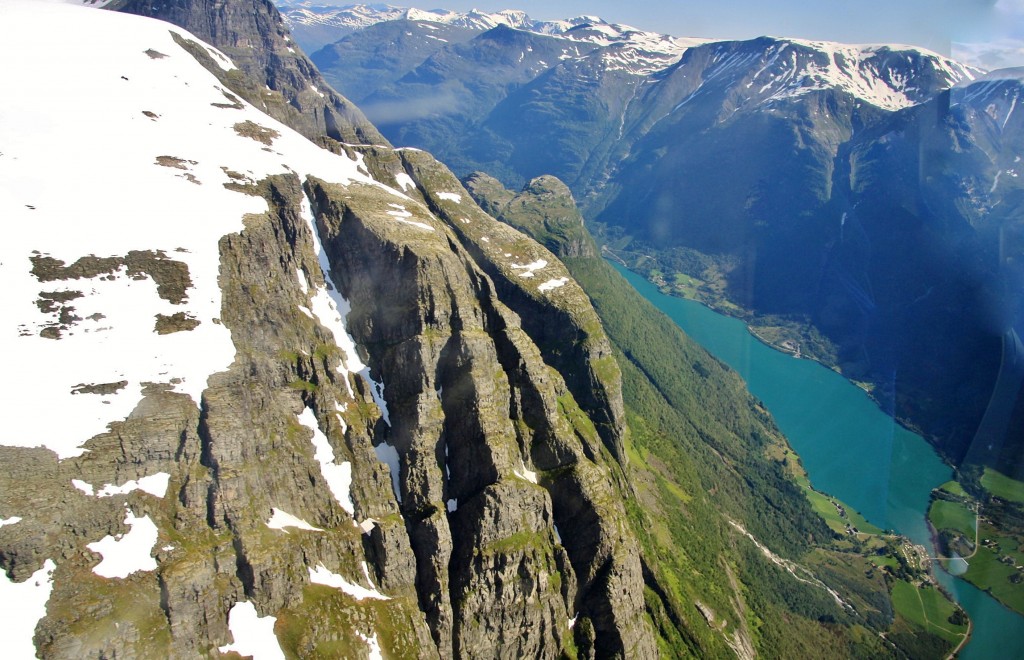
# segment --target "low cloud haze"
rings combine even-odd
[[[955,39],[951,49],[953,57],[978,67],[989,70],[1001,68],[1024,66],[1024,0],[998,0],[987,17],[987,23],[975,34],[967,34],[966,38]]]

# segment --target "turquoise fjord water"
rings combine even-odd
[[[798,359],[766,346],[751,335],[742,321],[717,313],[696,302],[667,296],[641,277],[617,265],[617,269],[646,298],[678,324],[690,336],[743,377],[753,395],[765,403],[804,465],[815,488],[840,498],[876,525],[909,536],[913,541],[931,548],[926,516],[931,489],[950,479],[952,472],[921,437],[903,428],[883,412],[863,391],[838,374],[813,361]],[[965,608],[974,623],[972,639],[960,656],[969,660],[996,658],[1024,658],[1024,619],[976,588],[939,570],[939,578]]]

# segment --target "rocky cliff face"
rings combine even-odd
[[[565,645],[569,618],[590,618],[577,642],[606,652],[653,651],[643,625],[640,568],[619,500],[617,468],[559,374],[544,363],[542,352],[499,296],[498,288],[454,235],[445,232],[444,215],[409,206],[403,224],[374,210],[387,201],[374,195],[361,199],[327,183],[311,181],[310,192],[340,288],[353,304],[348,326],[357,342],[367,348],[370,364],[388,385],[384,390],[390,420],[380,431],[399,456],[401,506],[416,557],[418,593],[442,655],[479,656],[498,646],[500,653],[548,656]],[[466,194],[465,212],[498,239],[505,228],[472,207]],[[421,166],[448,179],[464,195],[453,176],[433,161],[420,154]],[[445,186],[420,190],[458,195]]]
[[[114,66],[78,72],[46,68],[19,78],[30,97],[45,79],[94,89],[83,112],[100,120],[91,132],[59,145],[45,139],[45,120],[26,103],[4,109],[4,127],[18,126],[19,140],[4,130],[4,180],[21,171],[21,188],[5,188],[5,208],[29,226],[65,228],[51,235],[30,231],[3,255],[5,285],[22,285],[11,319],[11,352],[28,352],[35,365],[16,389],[48,394],[17,399],[26,419],[43,418],[45,403],[88,402],[91,422],[3,435],[0,546],[3,588],[32,591],[44,605],[11,630],[23,653],[52,657],[340,656],[447,657],[654,657],[656,650],[644,603],[641,557],[623,507],[630,493],[618,461],[625,433],[619,372],[591,304],[552,253],[479,209],[451,173],[425,153],[367,146],[349,156],[327,153],[235,96],[238,69],[215,78],[206,70],[223,56],[188,33],[154,21],[53,4],[48,18],[67,33],[69,48],[101,34]],[[225,344],[206,372],[190,370],[169,358],[146,373],[117,365],[126,342],[141,341],[157,356],[206,330]],[[46,203],[43,162],[61,162],[52,177],[94,166],[101,143],[107,183],[92,183],[59,204]],[[105,286],[155,287],[156,322],[124,324]],[[62,363],[66,350],[109,356],[95,365]],[[58,242],[75,225],[69,218],[84,218],[90,241]],[[135,222],[143,198],[164,200],[149,222]],[[214,27],[238,8],[230,4],[206,9]],[[41,5],[20,2],[15,11],[31,26]],[[127,200],[110,194],[115,181],[138,188]],[[338,136],[366,136],[355,121]],[[201,21],[195,7],[181,7],[181,16]]]

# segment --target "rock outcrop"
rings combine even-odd
[[[508,224],[497,222],[473,203],[470,195],[450,171],[424,152],[413,150],[399,150],[403,168],[420,187],[430,208],[446,220],[495,283],[503,299],[519,316],[524,328],[541,350],[546,362],[560,372],[581,407],[592,419],[603,442],[616,459],[623,458],[622,444],[625,430],[619,369],[600,321],[587,296],[552,252]]]
[[[506,190],[500,181],[482,172],[476,172],[463,179],[464,184],[484,210],[501,221],[523,231],[543,244],[560,258],[590,258],[598,256],[598,249],[592,237],[584,228],[584,221],[568,186],[554,176],[544,175],[531,179],[517,195]]]

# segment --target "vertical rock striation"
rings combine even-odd
[[[379,210],[387,200],[353,196],[335,186],[311,179],[309,189],[337,284],[352,305],[348,326],[382,381],[390,419],[383,440],[396,448],[401,460],[402,508],[416,554],[418,593],[442,656],[450,649],[458,657],[533,655],[556,656],[569,637],[569,618],[585,620],[574,635],[580,646],[609,654],[653,655],[653,647],[643,614],[642,579],[635,543],[629,533],[622,504],[621,474],[597,431],[558,372],[545,363],[544,356],[474,254],[474,244],[439,219],[455,214],[432,213],[413,200],[390,213]],[[424,197],[461,188],[449,172],[428,157],[418,155],[420,170],[412,169]],[[498,233],[512,231],[515,241],[539,253],[540,246],[482,213],[467,201],[465,211],[494,235],[488,243],[500,246]],[[559,307],[548,305],[553,318],[559,318]],[[592,629],[593,639],[578,633]]]

